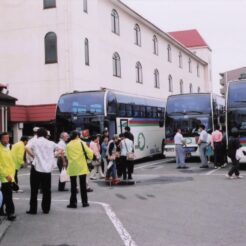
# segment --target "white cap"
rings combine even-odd
[[[34,127],[33,129],[33,133],[34,131],[36,133],[39,129],[39,127]]]

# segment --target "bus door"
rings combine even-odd
[[[104,123],[104,129],[107,128],[109,133],[109,138],[112,139],[113,135],[116,134],[116,124],[115,120],[109,119],[111,120],[105,120]]]
[[[124,130],[127,125],[128,127],[128,119],[121,119],[120,122],[120,133],[122,133],[126,130]]]

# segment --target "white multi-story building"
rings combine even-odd
[[[54,114],[49,111],[54,109],[60,95],[65,92],[89,90],[96,90],[102,88],[108,88],[148,96],[165,99],[170,94],[211,91],[211,50],[201,37],[198,32],[194,30],[174,33],[166,33],[131,9],[121,1],[115,0],[28,0],[23,1],[17,0],[2,0],[0,4],[0,81],[7,83],[12,95],[18,99],[17,104],[22,105],[10,110],[10,122],[15,123],[25,123],[25,125],[50,121],[54,120]],[[15,134],[23,124],[15,124]],[[190,42],[187,46],[187,37]],[[202,42],[197,42],[198,38]]]

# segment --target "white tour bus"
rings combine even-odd
[[[217,95],[209,93],[192,93],[188,94],[184,94],[174,95],[168,97],[166,106],[165,125],[165,140],[164,153],[166,157],[176,157],[175,150],[174,137],[176,128],[180,128],[184,137],[186,141],[186,145],[185,150],[187,157],[195,156],[199,156],[198,144],[197,143],[199,137],[198,128],[201,124],[205,125],[206,131],[212,131],[215,125],[219,124],[220,126],[223,119],[224,109],[225,103],[223,98]]]
[[[225,121],[226,119],[226,124],[227,142],[229,138],[229,137],[233,131],[238,131],[240,135],[240,141],[242,146],[243,152],[243,156],[240,161],[241,163],[245,163],[246,161],[246,78],[244,79],[229,82],[228,84],[226,96],[226,114]]]
[[[123,133],[126,126],[129,126],[134,137],[134,142],[136,159],[142,158],[163,153],[162,146],[163,140],[165,136],[164,125],[165,103],[163,100],[147,97],[142,97],[110,90],[101,90],[97,91],[89,91],[69,93],[61,95],[57,104],[56,119],[56,132],[57,136],[63,131],[80,130],[78,131],[88,129],[91,135],[100,134],[106,127],[109,131],[110,138],[115,134]]]

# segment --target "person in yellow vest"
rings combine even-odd
[[[5,204],[6,212],[8,220],[12,221],[16,219],[15,211],[15,207],[13,201],[12,184],[13,186],[14,181],[15,169],[15,165],[12,157],[11,152],[8,146],[9,144],[9,136],[7,132],[4,132],[0,134],[0,180],[2,184],[1,190],[3,195],[3,203],[1,208],[1,212],[4,213],[3,208]]]
[[[15,165],[15,181],[18,185],[18,172],[24,163],[25,162],[24,158],[25,152],[25,147],[28,141],[28,137],[26,136],[22,136],[19,142],[18,142],[13,145],[12,146],[11,151],[12,157],[14,161]],[[17,191],[20,192],[21,192],[21,190]]]
[[[71,208],[77,208],[77,177],[79,177],[80,184],[80,188],[82,204],[83,207],[87,207],[89,206],[87,194],[86,177],[87,174],[89,174],[89,171],[86,159],[88,158],[88,159],[92,160],[93,158],[93,151],[89,149],[89,148],[85,142],[81,141],[80,137],[80,133],[76,131],[72,131],[74,132],[71,132],[70,137],[71,141],[66,145],[66,149],[65,149],[67,160],[68,160],[67,175],[70,176],[71,186],[71,191],[70,202],[68,206],[66,207]]]

